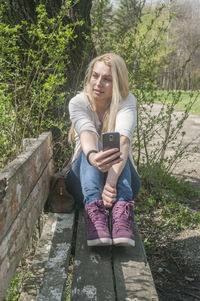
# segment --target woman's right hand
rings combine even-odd
[[[103,190],[102,195],[102,199],[104,203],[104,206],[108,208],[113,206],[113,203],[116,201],[117,193],[116,187],[109,185],[111,184],[106,183]]]
[[[117,148],[113,148],[105,151],[101,151],[97,153],[91,153],[89,157],[89,161],[91,165],[95,166],[97,168],[102,172],[107,172],[113,165],[118,163],[122,161],[124,159],[120,158],[121,153]]]

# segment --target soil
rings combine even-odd
[[[156,240],[156,248],[150,249],[147,253],[148,261],[150,265],[152,273],[160,301],[193,301],[200,300],[200,226],[188,227],[181,231],[172,228],[169,224],[161,233],[155,229],[152,237],[150,238]],[[175,167],[172,172],[177,177],[184,177],[194,185],[200,187],[200,116],[191,113],[186,121],[185,121],[183,130],[185,130],[186,134],[183,140],[183,144],[189,144],[187,151],[187,158],[182,159]],[[142,231],[151,232],[152,236],[152,229],[153,219],[159,218],[159,212],[155,212],[150,216],[143,216],[144,220],[141,225]],[[194,200],[189,200],[187,205],[195,212],[200,210],[200,199],[192,199]],[[153,114],[157,115],[162,105],[157,104],[154,107]],[[169,155],[174,151],[169,147],[167,151]],[[180,117],[182,113],[180,110],[175,113]]]

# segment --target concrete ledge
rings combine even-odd
[[[31,273],[31,278],[26,281],[23,292],[20,297],[19,301],[42,301],[46,300],[50,301],[60,301],[65,299],[65,289],[67,274],[71,251],[71,246],[75,213],[67,214],[57,214],[49,213],[48,219],[44,227],[43,231],[33,262],[30,273]]]
[[[29,240],[32,235],[36,222],[42,211],[48,195],[50,178],[54,171],[52,157],[51,141],[52,139],[51,133],[44,133],[37,139],[27,140],[25,151],[5,168],[0,174],[0,260],[0,300],[2,300],[6,292],[8,286],[15,272],[15,270],[27,246]]]

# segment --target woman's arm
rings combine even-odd
[[[92,150],[94,150],[98,152],[96,153],[94,152],[90,154],[88,159],[91,165],[92,165],[97,168],[101,171],[103,172],[107,172],[111,167],[117,164],[123,160],[120,158],[121,152],[117,151],[119,150],[115,148],[105,151],[100,151],[99,153],[98,146],[98,136],[95,132],[89,131],[82,131],[80,135],[80,140],[82,149],[85,155],[87,156],[88,152]]]
[[[120,175],[126,163],[128,157],[130,146],[130,139],[125,136],[121,135],[120,138],[120,148],[122,161],[117,164],[114,165],[109,169],[106,181],[102,195],[103,200],[106,207],[111,207],[114,201],[115,202],[116,200],[116,192],[117,194],[116,188],[117,182]]]
[[[80,140],[82,149],[85,155],[87,155],[87,154],[90,150],[94,150],[98,151],[98,136],[95,132],[86,130],[85,130],[80,133]]]

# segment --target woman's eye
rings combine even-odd
[[[111,82],[112,81],[111,78],[105,78],[103,79],[107,82]]]

